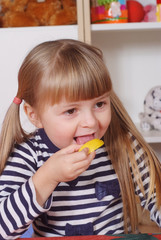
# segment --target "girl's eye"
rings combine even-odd
[[[65,112],[67,115],[71,115],[75,113],[76,109],[74,108],[72,109],[70,109]]]
[[[102,108],[105,104],[105,102],[100,102],[96,103],[96,108]]]

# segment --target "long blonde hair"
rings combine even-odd
[[[156,185],[157,199],[157,204],[160,205],[161,199],[159,195],[161,187],[161,168],[160,164],[152,150],[144,140],[137,130],[120,101],[112,89],[112,85],[109,73],[103,60],[102,52],[95,47],[76,40],[69,40],[65,39],[63,40],[51,41],[40,44],[33,49],[26,57],[20,68],[18,76],[18,86],[17,97],[23,100],[39,111],[42,111],[46,104],[53,104],[58,103],[64,97],[70,101],[75,101],[91,99],[99,96],[107,92],[110,92],[112,117],[110,125],[104,137],[105,143],[109,150],[112,163],[119,179],[123,204],[125,228],[125,232],[127,232],[127,216],[129,216],[132,229],[132,233],[136,231],[138,223],[137,216],[135,199],[134,188],[130,170],[129,160],[133,169],[134,175],[138,175],[138,184],[143,192],[143,185],[135,159],[134,152],[138,149],[132,149],[131,142],[129,136],[129,132],[137,139],[141,147],[143,147],[148,158],[147,164],[150,168],[150,174],[151,180],[148,201],[155,190]],[[20,106],[12,103],[9,108],[3,123],[0,140],[0,173],[2,172],[15,143],[21,143],[29,138],[33,133],[27,134],[22,128],[19,115]]]

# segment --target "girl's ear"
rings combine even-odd
[[[24,103],[24,106],[23,107],[26,114],[29,120],[34,126],[38,128],[42,128],[43,127],[37,113],[34,108],[29,105],[28,103]]]

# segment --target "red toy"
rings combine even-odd
[[[131,22],[141,22],[144,18],[144,9],[142,5],[137,1],[133,0],[129,0],[127,1],[128,17],[128,21]]]

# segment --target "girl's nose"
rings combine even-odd
[[[92,112],[86,112],[82,115],[81,120],[81,127],[92,128],[96,126],[97,122],[97,120],[95,116]]]

